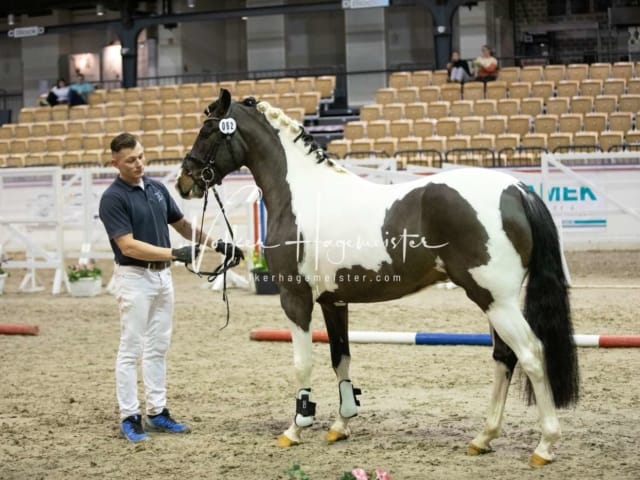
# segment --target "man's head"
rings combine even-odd
[[[144,174],[144,151],[142,146],[136,137],[129,133],[122,133],[115,137],[111,142],[110,146],[112,154],[112,164],[119,172],[119,176],[126,182],[130,184],[138,184],[141,180]]]

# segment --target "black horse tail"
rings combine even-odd
[[[521,183],[523,208],[532,232],[532,249],[528,269],[528,279],[524,312],[525,317],[533,331],[543,344],[546,369],[547,374],[556,407],[565,407],[576,403],[579,395],[579,374],[576,348],[571,320],[567,281],[563,268],[563,263],[557,229],[549,211],[540,197]],[[525,394],[530,404],[535,401],[531,383],[527,378]]]

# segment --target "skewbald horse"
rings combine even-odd
[[[573,405],[578,399],[579,376],[567,288],[556,227],[542,200],[511,176],[501,172],[482,169],[455,169],[399,185],[379,185],[367,181],[332,162],[300,125],[269,104],[251,99],[232,103],[230,93],[223,89],[219,98],[206,109],[207,117],[191,150],[184,159],[176,187],[183,198],[198,198],[230,173],[246,165],[262,192],[268,216],[265,256],[280,290],[281,306],[291,323],[297,390],[295,420],[277,440],[282,447],[300,443],[302,430],[314,421],[315,404],[311,399],[312,342],[310,324],[314,302],[320,303],[329,336],[332,364],[337,377],[340,400],[339,414],[326,436],[330,443],[350,436],[349,420],[357,414],[357,390],[352,387],[349,372],[348,303],[387,301],[404,296],[447,278],[461,287],[488,317],[493,337],[495,366],[494,386],[484,429],[469,443],[468,454],[475,455],[491,452],[490,442],[499,436],[506,399],[514,368],[518,362],[526,375],[528,400],[538,406],[542,436],[530,459],[530,465],[541,466],[553,460],[552,446],[562,435],[555,408]],[[524,316],[519,307],[520,289],[528,275]]]

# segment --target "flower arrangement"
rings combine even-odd
[[[256,248],[253,252],[252,260],[253,264],[253,270],[258,272],[259,271],[268,271],[268,267],[266,259],[262,248]]]
[[[385,470],[377,469],[369,475],[367,473],[363,468],[354,468],[352,471],[343,473],[337,480],[391,480],[389,475]],[[303,470],[299,464],[294,464],[287,472],[289,480],[311,480],[311,477]]]
[[[85,263],[79,263],[72,265],[68,267],[68,278],[70,282],[76,282],[82,278],[86,278],[95,279],[101,277],[102,273],[101,269],[97,267],[93,261],[89,261]]]

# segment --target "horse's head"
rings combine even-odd
[[[220,184],[222,180],[228,173],[237,170],[245,164],[247,146],[243,138],[236,119],[231,115],[237,106],[232,104],[230,91],[222,88],[219,98],[210,105],[205,111],[207,117],[190,151],[183,160],[181,172],[177,180],[176,187],[182,198],[201,198],[207,189],[216,184]],[[256,105],[254,99],[245,99],[244,104],[248,106]]]

